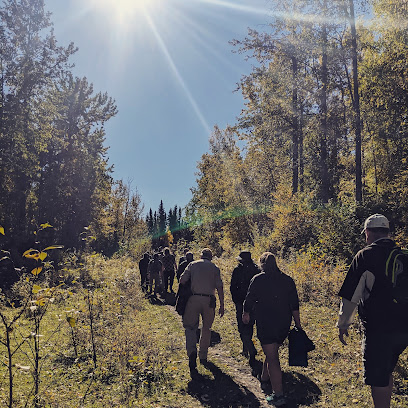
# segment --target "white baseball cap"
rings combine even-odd
[[[367,228],[384,228],[389,229],[389,221],[384,215],[380,214],[373,214],[365,220],[364,227],[361,233],[364,233]]]

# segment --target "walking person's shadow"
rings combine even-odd
[[[218,366],[213,363],[208,361],[204,366],[211,372],[214,378],[213,379],[207,376],[200,375],[199,378],[192,380],[188,383],[188,393],[201,402],[204,406],[215,408],[227,407],[236,408],[246,406],[253,408],[260,407],[260,403],[257,397],[249,390],[245,387],[239,385],[228,375],[221,370]]]

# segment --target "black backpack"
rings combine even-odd
[[[402,249],[398,247],[392,248],[392,250],[386,262],[386,274],[392,285],[391,293],[393,302],[397,305],[406,308],[408,307],[408,249]]]

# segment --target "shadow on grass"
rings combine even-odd
[[[221,341],[221,337],[219,333],[212,330],[211,329],[210,347],[212,347],[215,345],[219,344]],[[196,342],[199,343],[201,332],[201,328],[198,328],[196,331]]]
[[[305,406],[309,406],[315,403],[319,400],[322,393],[319,387],[311,379],[304,375],[299,373],[293,372],[283,372],[283,386],[287,396],[288,396],[288,400],[287,407],[292,408],[298,407],[300,405]]]
[[[206,407],[218,408],[222,407],[239,408],[255,408],[261,406],[258,398],[250,391],[246,388],[239,385],[228,375],[221,370],[218,366],[208,361],[205,366],[213,374],[214,378],[203,375],[199,375],[199,377],[192,380],[188,383],[188,393],[202,403]]]

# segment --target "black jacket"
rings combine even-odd
[[[244,302],[250,282],[254,276],[260,273],[258,266],[252,262],[246,262],[244,263],[240,262],[238,266],[233,270],[231,279],[230,288],[232,299],[235,304],[241,304]]]

